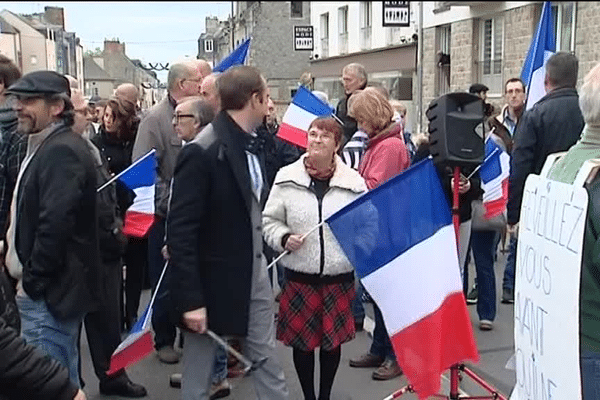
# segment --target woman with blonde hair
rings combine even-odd
[[[390,103],[380,91],[375,88],[369,87],[361,91],[355,93],[350,104],[349,113],[357,122],[360,129],[367,133],[369,138],[366,150],[362,158],[358,171],[365,181],[369,190],[373,189],[405,170],[410,164],[409,154],[404,143],[403,134],[403,124],[393,122],[394,111]],[[372,377],[376,380],[387,380],[399,376],[402,372],[396,361],[390,340],[386,330],[381,312],[374,303],[375,325],[372,345],[368,353],[350,361],[350,367],[362,368],[379,367],[373,373]]]

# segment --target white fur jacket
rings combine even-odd
[[[272,248],[279,252],[283,252],[281,241],[285,234],[303,234],[367,191],[366,185],[359,173],[348,166],[336,155],[336,169],[330,181],[329,189],[323,197],[321,219],[319,217],[319,206],[316,194],[309,189],[311,178],[304,167],[304,154],[299,160],[279,170],[263,212],[263,234],[266,241]],[[301,248],[294,252],[285,256],[281,260],[282,265],[289,269],[299,272],[311,274],[321,274],[321,250],[320,239],[321,232],[319,228],[306,237]],[[328,226],[324,223],[323,230],[325,262],[322,275],[336,275],[353,271],[353,268]]]

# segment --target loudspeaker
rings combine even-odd
[[[430,153],[433,158],[434,164],[452,167],[456,166],[470,168],[476,167],[484,161],[484,132],[483,125],[484,119],[483,102],[478,96],[464,92],[455,92],[443,95],[431,102],[426,114],[429,121],[430,147]]]

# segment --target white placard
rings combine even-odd
[[[581,400],[579,352],[579,296],[583,239],[587,212],[588,194],[581,184],[568,185],[535,175],[529,175],[526,182],[521,209],[518,237],[514,312],[515,316],[514,327],[517,382],[510,400],[543,400],[558,399]]]

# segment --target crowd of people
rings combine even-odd
[[[183,363],[181,374],[170,377],[181,384],[181,398],[188,400],[224,398],[233,391],[227,378],[240,372],[236,359],[206,333],[210,331],[228,339],[230,345],[261,364],[252,374],[257,397],[266,400],[289,399],[288,385],[275,351],[277,340],[291,348],[294,366],[305,400],[329,400],[341,359],[341,347],[364,329],[365,305],[371,298],[357,279],[351,264],[324,221],[339,209],[430,155],[428,135],[408,132],[406,107],[377,83],[370,83],[364,66],[352,62],[340,71],[344,94],[332,115],[314,119],[308,128],[306,149],[294,146],[276,137],[279,126],[265,77],[253,66],[237,66],[216,74],[205,60],[178,62],[169,67],[167,96],[149,110],[140,110],[138,89],[130,82],[117,86],[109,99],[86,98],[74,79],[49,70],[22,74],[10,60],[0,55],[0,239],[3,263],[0,273],[0,399],[84,399],[79,337],[84,326],[100,394],[144,398],[147,389],[131,380],[124,369],[108,375],[111,355],[138,319],[141,293],[148,285],[156,295],[152,316],[155,352],[162,363]],[[598,156],[600,74],[598,65],[586,77],[579,97],[576,89],[578,61],[571,53],[556,53],[546,66],[546,96],[526,112],[526,87],[519,78],[508,79],[504,86],[505,104],[499,112],[486,102],[487,86],[475,83],[468,91],[482,98],[485,136],[512,156],[508,208],[496,221],[485,220],[481,212],[482,188],[477,171],[455,183],[447,168],[437,166],[440,179],[450,205],[454,186],[460,193],[459,258],[467,303],[477,303],[480,330],[493,330],[497,302],[494,264],[508,234],[510,240],[501,302],[513,304],[518,220],[526,175],[540,172],[548,154],[570,150],[554,169],[555,180],[571,181],[584,160]],[[587,305],[582,325],[582,377],[585,398],[598,398],[593,379],[600,355],[595,296],[600,290],[597,255],[596,184],[592,184],[582,283],[582,304]],[[154,224],[145,239],[123,235],[125,215],[136,195],[118,180],[101,191],[97,189],[154,148],[157,165]],[[348,363],[351,368],[371,368],[374,380],[388,380],[402,375],[380,309],[373,303],[374,325],[371,347]],[[468,267],[471,251],[476,269],[475,286],[469,291]],[[319,348],[319,390],[315,391],[315,352]],[[300,83],[314,90],[312,74],[304,74]],[[285,254],[270,271],[267,267],[280,253]],[[276,294],[274,275],[282,291]],[[326,93],[313,91],[326,102]]]

